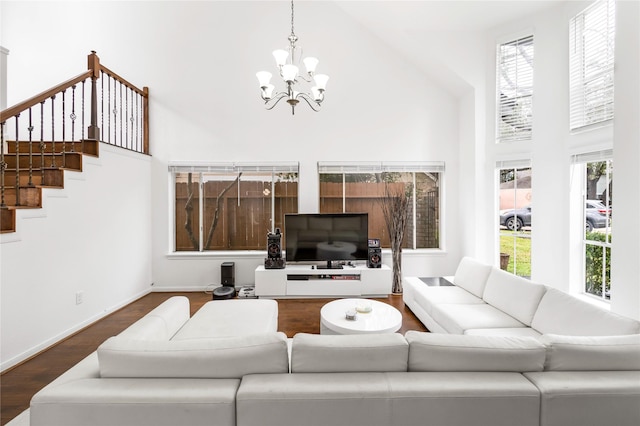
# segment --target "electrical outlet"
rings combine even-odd
[[[78,291],[77,293],[76,291],[76,305],[82,304],[83,302],[83,293],[82,291]]]

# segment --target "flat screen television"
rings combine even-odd
[[[284,235],[286,258],[286,262],[327,262],[318,266],[318,268],[342,268],[341,263],[352,261],[366,260],[368,256],[368,213],[326,213],[324,214],[285,214],[284,223]]]

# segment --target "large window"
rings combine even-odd
[[[585,222],[585,230],[583,236],[584,271],[584,292],[609,301],[611,291],[610,268],[612,241],[612,207],[613,171],[612,150],[576,155],[574,159],[574,165],[584,176],[582,195],[584,194],[582,214],[581,220]]]
[[[440,193],[444,171],[444,164],[440,162],[420,163],[319,163],[320,213],[347,212],[366,212],[369,216],[369,237],[380,238],[382,247],[390,247],[390,241],[381,207],[386,194],[404,194],[410,198],[410,212],[403,247],[412,249],[431,248],[440,248]]]
[[[532,127],[533,64],[534,52],[533,35],[499,45],[497,51],[497,138],[499,142],[531,139]]]
[[[614,64],[615,30],[615,0],[602,0],[595,3],[570,20],[570,128],[573,130],[612,119],[614,112]]]
[[[497,163],[497,169],[499,176],[499,224],[500,264],[501,268],[516,275],[529,278],[531,274],[531,268],[532,196],[531,184],[532,172],[529,159],[520,161],[506,161]]]
[[[298,212],[298,164],[250,164],[226,163],[209,165],[191,165],[173,164],[169,165],[174,189],[175,251],[257,250],[265,250],[267,233],[277,228],[283,228],[284,214]]]

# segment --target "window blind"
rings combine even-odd
[[[502,160],[496,161],[496,169],[516,169],[531,168],[531,159],[512,159],[510,160]]]
[[[318,173],[371,173],[394,172],[444,172],[445,168],[444,162],[436,161],[431,162],[359,162],[355,163],[351,162],[318,162]]]
[[[497,127],[497,138],[499,142],[531,139],[532,129],[533,62],[534,52],[533,35],[498,45],[497,58],[497,116],[498,120]]]
[[[607,149],[605,150],[590,152],[575,154],[571,156],[571,164],[579,164],[595,162],[600,162],[613,159],[613,149]]]
[[[595,3],[570,20],[570,26],[570,129],[573,130],[612,119],[614,114],[614,58],[615,36],[615,0],[600,0]]]
[[[288,173],[295,173],[299,171],[299,162],[286,162],[270,163],[266,162],[252,163],[195,163],[191,162],[187,163],[169,162],[169,172],[200,173],[198,172],[209,173],[226,173],[249,172],[265,172]]]

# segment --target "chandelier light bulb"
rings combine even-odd
[[[271,99],[272,97],[273,91],[275,87],[275,86],[271,84],[267,84],[263,89],[264,93],[264,98],[267,99]]]
[[[272,73],[265,71],[261,71],[255,74],[259,82],[260,87],[263,88],[268,86],[272,77]]]
[[[298,75],[298,67],[294,65],[288,64],[286,64],[282,66],[282,78],[288,83],[292,82],[291,83],[295,81]]]
[[[289,55],[288,51],[281,49],[279,49],[272,52],[275,59],[277,66],[280,67],[284,66]]]
[[[319,88],[315,86],[311,88],[311,90],[312,96],[314,101],[319,102],[322,100],[322,92],[318,89]]]
[[[326,85],[328,81],[329,77],[328,75],[324,74],[318,74],[314,76],[314,80],[319,90],[326,90]]]
[[[318,58],[312,57],[308,57],[303,60],[307,73],[311,75],[314,73],[319,62]]]

